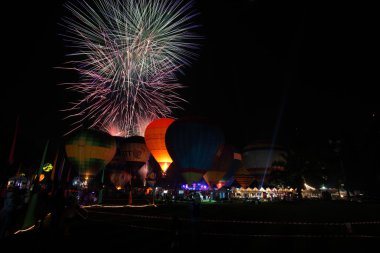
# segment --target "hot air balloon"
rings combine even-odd
[[[117,137],[118,143],[119,154],[120,158],[118,162],[121,165],[116,166],[116,170],[122,170],[128,172],[132,177],[132,181],[134,186],[142,185],[144,180],[140,180],[140,177],[138,172],[141,167],[144,166],[148,159],[150,154],[147,147],[146,148],[144,137],[138,136],[133,136],[127,138]]]
[[[79,175],[83,177],[93,177],[102,169],[106,166],[108,162],[112,159],[115,154],[116,150],[116,144],[114,139],[110,136],[103,133],[87,130],[79,133],[71,138],[67,141],[65,146],[66,154],[68,159],[74,166],[78,171]]]
[[[181,173],[187,184],[191,184],[199,181],[209,168],[211,167],[213,160],[220,145],[224,144],[224,134],[220,128],[203,120],[195,119],[179,119],[172,123],[167,130],[165,140],[166,146],[169,153],[173,160],[179,168]]]
[[[286,163],[286,151],[282,147],[277,145],[273,145],[269,142],[260,141],[253,144],[248,145],[243,148],[243,164],[254,178],[254,179],[260,183],[268,182],[270,178],[270,174],[274,171],[280,171],[284,170],[284,166]]]
[[[122,160],[125,164],[128,169],[134,174],[136,174],[139,169],[146,163],[148,159],[150,154],[148,149],[145,143],[144,137],[138,136],[131,136],[133,137],[125,138],[124,140],[120,145]]]
[[[157,119],[151,122],[147,127],[145,131],[145,141],[147,146],[149,150],[160,166],[162,171],[162,174],[165,175],[167,170],[172,162],[172,160],[167,150],[165,142],[165,135],[168,128],[174,121],[175,119],[163,118],[161,119]]]
[[[126,184],[128,184],[131,180],[132,177],[131,176],[128,172],[124,171],[120,171],[114,170],[110,172],[110,180],[118,190],[124,189]]]
[[[229,168],[233,160],[233,151],[231,147],[226,145],[221,145],[215,157],[212,166],[203,176],[207,184],[211,187],[217,186],[219,189],[222,185],[217,183],[219,183],[219,182],[224,176]]]
[[[246,188],[252,183],[254,178],[253,177],[248,171],[246,168],[242,167],[235,173],[235,180],[239,183],[241,187]]]
[[[233,150],[233,160],[230,165],[227,171],[227,172],[219,183],[220,183],[221,187],[225,186],[228,187],[234,182],[235,178],[234,176],[237,170],[242,167],[242,156],[234,147]]]
[[[107,171],[121,171],[126,170],[126,160],[124,156],[123,158],[123,154],[122,149],[126,138],[120,137],[112,137],[115,139],[116,143],[116,152],[114,156],[111,161],[107,164]]]

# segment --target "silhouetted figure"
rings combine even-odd
[[[201,200],[199,194],[196,193],[192,201],[191,206],[192,211],[191,209],[192,236],[194,241],[194,246],[197,246],[200,242],[200,232],[201,234],[200,227],[200,216]]]
[[[67,201],[66,208],[64,209],[62,222],[63,224],[64,234],[65,236],[69,236],[70,235],[70,231],[72,226],[78,218],[79,214],[79,205],[75,197],[73,196],[69,196]]]
[[[199,203],[195,200],[193,200],[192,203],[192,217],[194,220],[198,220],[200,216],[200,203]]]
[[[51,226],[54,232],[59,232],[60,228],[62,222],[63,214],[65,207],[65,202],[64,191],[63,187],[59,186],[55,194],[52,199]]]
[[[182,223],[178,217],[173,215],[172,220],[173,238],[170,247],[172,249],[177,249],[181,246],[180,245],[182,230]]]
[[[15,219],[17,206],[19,205],[18,200],[19,202],[18,189],[13,187],[8,187],[7,191],[5,195],[3,208],[1,209],[0,214],[0,239],[2,239],[7,236],[11,229]]]
[[[41,232],[43,229],[44,222],[46,217],[49,212],[50,208],[50,199],[48,194],[48,190],[46,185],[42,184],[38,190],[37,188],[38,200],[37,198],[36,217],[36,229]]]

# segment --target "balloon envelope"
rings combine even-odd
[[[222,179],[227,172],[230,166],[233,161],[233,151],[232,147],[225,145],[221,145],[215,157],[212,166],[203,176],[205,180],[210,187],[218,186],[218,182]]]
[[[164,175],[172,162],[172,159],[169,154],[166,147],[165,140],[165,135],[168,128],[174,121],[175,119],[163,118],[161,119],[157,119],[151,122],[147,127],[145,131],[145,141],[148,148],[151,153],[160,166]]]
[[[284,166],[286,163],[286,151],[280,146],[271,144],[270,142],[256,142],[258,143],[251,144],[244,147],[243,152],[243,160],[244,166],[254,178],[256,180],[260,182],[266,182],[272,172],[278,170],[280,171],[284,170]]]
[[[120,145],[120,150],[122,158],[122,162],[124,162],[127,168],[133,172],[137,172],[137,170],[141,168],[147,161],[149,157],[150,154],[148,149],[145,143],[144,137],[138,136],[131,136],[133,137],[125,138],[123,141]]]
[[[167,130],[165,140],[167,149],[174,162],[175,162],[180,169],[181,173],[187,184],[199,181],[205,173],[211,166],[216,153],[220,145],[224,144],[224,135],[220,128],[216,126],[201,120],[191,119],[180,119],[172,123]]]
[[[126,138],[122,137],[112,137],[115,139],[116,143],[116,152],[114,156],[111,161],[107,164],[107,171],[121,171],[126,170],[126,160],[124,156],[122,155],[124,154],[122,150],[124,144],[123,143],[125,142]]]
[[[68,160],[78,169],[78,173],[82,176],[95,176],[99,171],[105,167],[108,162],[112,159],[115,154],[116,150],[116,144],[114,139],[110,136],[103,133],[87,130],[79,133],[71,138],[66,142],[65,149]]]
[[[235,178],[234,176],[238,169],[240,169],[242,166],[242,156],[234,147],[233,156],[233,160],[230,165],[227,171],[227,172],[220,182],[222,186],[230,187],[233,182],[234,182]]]
[[[124,189],[126,184],[128,184],[131,180],[132,177],[128,172],[124,171],[114,170],[110,172],[110,180],[118,190]]]
[[[254,178],[253,177],[248,171],[246,168],[242,167],[235,173],[235,180],[239,183],[241,187],[246,188],[252,183]]]

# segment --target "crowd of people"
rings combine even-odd
[[[79,208],[76,198],[72,195],[66,195],[64,191],[63,187],[59,186],[54,190],[43,184],[37,184],[29,189],[27,188],[23,188],[13,185],[8,185],[1,195],[0,225],[0,239],[3,239],[21,229],[26,229],[28,225],[32,225],[35,232],[43,232],[43,230],[48,229],[55,233],[69,234],[70,227],[74,221],[78,216]]]

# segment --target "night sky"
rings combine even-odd
[[[225,131],[228,143],[241,147],[257,139],[273,140],[287,146],[295,136],[301,137],[306,148],[312,147],[316,152],[327,149],[329,139],[344,139],[348,154],[358,156],[352,166],[352,172],[369,156],[379,156],[379,128],[380,106],[377,89],[379,82],[376,69],[374,48],[376,33],[373,9],[361,3],[341,5],[318,1],[307,4],[303,1],[235,0],[212,1],[198,0],[194,5],[200,13],[196,21],[200,23],[199,34],[204,37],[200,42],[199,56],[180,78],[180,82],[189,87],[182,91],[183,97],[190,102],[183,105],[186,110],[177,112],[175,116],[204,115],[216,121]],[[61,1],[50,1],[42,3],[38,1],[12,1],[1,8],[9,15],[2,15],[2,95],[1,153],[2,165],[6,164],[17,116],[20,115],[20,128],[16,158],[34,163],[39,159],[46,139],[59,139],[69,128],[63,118],[65,114],[58,111],[66,107],[72,96],[57,84],[76,80],[76,74],[54,68],[64,65],[67,51],[60,33],[65,32],[58,24],[65,12]],[[371,160],[368,166],[373,173],[379,163]]]

